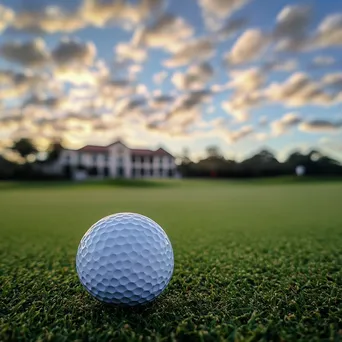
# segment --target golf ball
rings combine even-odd
[[[156,222],[145,216],[133,213],[120,213],[105,217],[97,222],[85,233],[79,245],[76,258],[76,268],[80,281],[86,290],[97,299],[106,303],[131,306],[143,304],[152,301],[160,295],[168,284],[173,274],[174,260],[172,245],[168,237],[164,231]]]

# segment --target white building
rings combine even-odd
[[[63,149],[60,154],[57,160],[51,163],[40,165],[41,171],[49,174],[60,175],[66,175],[73,178],[79,179],[91,177],[102,178],[115,178],[119,177],[130,178],[143,178],[147,177],[160,178],[169,178],[176,177],[177,173],[175,159],[170,153],[161,148],[154,151],[146,149],[133,149],[128,147],[119,141],[107,146],[99,146],[87,145],[77,150]]]

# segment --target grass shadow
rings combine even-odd
[[[175,187],[180,184],[172,180],[142,180],[138,179],[134,180],[128,179],[112,179],[110,180],[91,180],[80,182],[68,181],[64,180],[60,181],[0,181],[0,190],[27,189],[34,189],[57,188],[104,188],[108,187],[127,188],[132,188],[136,189],[141,188],[160,188]]]
[[[143,179],[145,180],[139,179],[116,179],[112,180],[107,180],[103,182],[103,185],[108,185],[117,187],[138,188],[152,188],[169,187],[173,187],[177,185],[177,183],[172,181],[173,180],[149,180]]]

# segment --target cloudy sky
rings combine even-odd
[[[218,145],[227,157],[241,158],[265,146],[275,151],[280,158],[293,149],[317,147],[342,160],[342,5],[336,0],[289,1],[285,0],[101,0],[0,0],[0,150],[4,150],[15,139],[25,136],[32,137],[42,150],[52,138],[61,137],[66,147],[77,148],[85,144],[108,144],[119,137],[133,147],[156,147],[160,144],[177,155],[187,146],[195,158],[209,145]]]

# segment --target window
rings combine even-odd
[[[104,176],[107,177],[108,177],[110,172],[109,173],[109,169],[110,168],[106,167],[104,169]]]
[[[97,154],[93,154],[92,158],[94,163],[96,163],[97,159]]]
[[[96,176],[98,175],[98,171],[97,167],[93,167],[89,169],[89,175],[92,176]]]
[[[168,172],[169,177],[173,177],[174,175],[174,170],[172,169],[171,168]]]
[[[104,161],[107,162],[109,161],[109,154],[107,153],[105,154],[104,155]]]
[[[134,155],[132,155],[131,158],[131,160],[133,163],[136,162],[136,159]]]
[[[63,169],[64,175],[67,179],[71,179],[72,177],[72,169],[70,165],[65,165]]]
[[[173,158],[171,157],[169,157],[169,163],[172,164],[173,162]]]
[[[161,156],[159,162],[161,165],[163,162],[163,158]]]
[[[142,155],[141,159],[141,163],[144,163],[144,157]]]
[[[136,171],[135,168],[132,168],[132,171],[131,171],[133,179],[136,175]]]
[[[164,171],[163,168],[160,168],[159,170],[160,176],[162,176]]]
[[[118,165],[122,165],[123,163],[123,159],[120,155],[120,157],[118,157],[117,161]]]
[[[78,167],[80,167],[78,168],[83,167],[83,162],[82,164],[83,159],[83,155],[84,154],[80,153],[78,155]]]
[[[118,167],[117,170],[117,176],[119,177],[123,177],[125,172],[124,173],[124,168],[122,167]]]
[[[70,161],[71,157],[68,153],[65,157],[65,160],[68,164]]]
[[[153,156],[151,156],[150,159],[150,164],[153,164]]]
[[[152,168],[150,171],[150,175],[153,176],[154,174],[154,172]]]
[[[145,175],[145,171],[144,168],[141,168],[140,172],[141,176],[144,176]]]

